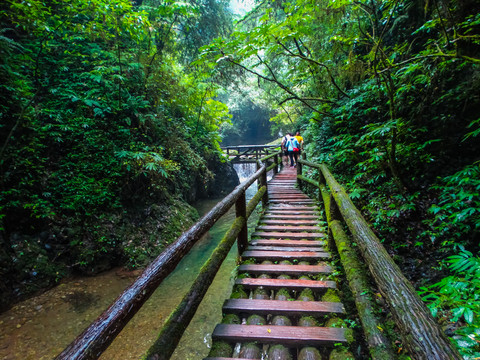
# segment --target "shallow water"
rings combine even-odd
[[[8,360],[51,359],[58,354],[99,315],[107,308],[110,304],[139,274],[118,269],[114,269],[92,277],[83,277],[64,281],[56,287],[40,295],[18,304],[8,311],[0,315],[0,359]],[[100,358],[104,360],[117,359],[140,359],[152,344],[166,319],[188,290],[202,265],[208,258],[234,219],[234,208],[229,213],[222,217],[209,233],[202,238],[179,264],[169,277],[165,279],[148,301],[123,330]],[[237,250],[234,245],[207,293],[190,325],[187,329],[171,359],[176,360],[201,359],[207,355],[209,350],[211,332],[222,316],[221,306],[226,298],[230,295],[236,262]],[[219,200],[207,200],[198,203],[197,208],[200,214],[204,214],[216,204]],[[243,172],[239,174],[242,180],[252,171],[252,167],[238,169]],[[257,218],[253,215],[248,224],[255,224]],[[255,190],[253,186],[246,198],[251,197]]]

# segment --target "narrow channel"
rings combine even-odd
[[[85,277],[66,280],[56,287],[38,296],[17,304],[10,310],[0,315],[0,358],[6,360],[51,359],[59,353],[101,313],[139,273],[114,269],[93,277]],[[104,360],[123,359],[140,359],[155,339],[166,319],[188,290],[202,265],[208,258],[234,219],[234,209],[232,209],[202,238],[179,264],[175,270],[160,286],[100,358]],[[221,307],[225,299],[229,297],[236,265],[237,249],[233,246],[171,359],[176,360],[201,359],[208,354],[210,343],[210,335],[216,323],[220,321],[222,313]],[[234,166],[242,182],[255,171],[255,164],[238,164]],[[206,214],[220,199],[201,200],[195,205],[200,215]],[[247,193],[247,199],[251,198],[257,189],[254,184]],[[255,224],[257,220],[253,215],[248,224]]]

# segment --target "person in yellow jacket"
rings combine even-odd
[[[299,131],[297,131],[295,137],[300,145],[300,149],[299,156],[303,150],[304,140],[302,136],[301,136]]]

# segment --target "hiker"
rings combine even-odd
[[[283,138],[282,140],[281,147],[283,153],[283,157],[285,165],[288,165],[288,159],[289,155],[288,154],[287,143],[290,138],[290,134],[288,132]]]
[[[300,131],[297,131],[295,137],[299,143],[301,145],[299,146],[300,152],[299,150],[298,155],[302,155],[301,154],[303,150],[304,140],[302,136],[300,135]]]
[[[290,167],[296,167],[298,158],[298,154],[300,150],[300,145],[298,141],[295,137],[290,134],[289,133],[290,137],[286,143],[286,147],[288,151],[288,155],[290,159]]]

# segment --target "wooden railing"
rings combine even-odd
[[[143,272],[110,306],[106,311],[102,314],[60,354],[55,358],[59,360],[90,359],[97,359],[107,348],[123,328],[148,299],[164,279],[173,271],[184,255],[188,253],[195,243],[234,205],[236,209],[236,219],[208,260],[203,266],[188,292],[166,322],[159,336],[152,347],[147,351],[147,359],[169,359],[182,335],[191,320],[217,272],[236,239],[240,254],[245,249],[248,243],[248,233],[247,222],[250,215],[261,200],[265,207],[268,202],[267,179],[267,172],[272,169],[275,173],[281,163],[279,159],[280,152],[277,152],[259,160],[256,173],[237,187],[194,225],[184,233],[149,265]],[[258,181],[258,190],[247,206],[245,192],[255,181]],[[273,161],[273,165],[267,167],[267,161]]]
[[[300,187],[310,184],[320,189],[320,193],[325,206],[330,233],[334,239],[346,272],[346,276],[355,299],[357,309],[362,322],[363,330],[370,348],[370,353],[373,359],[390,359],[394,358],[389,342],[384,336],[381,325],[376,317],[375,303],[368,284],[368,279],[361,275],[363,263],[365,263],[380,292],[386,300],[402,338],[403,343],[412,359],[442,360],[447,359],[462,359],[459,354],[438,325],[425,305],[411,284],[405,277],[389,255],[360,212],[355,206],[343,188],[336,180],[324,164],[316,164],[302,159],[298,161],[297,172],[297,182]],[[308,166],[318,170],[318,179],[314,180],[303,175],[303,166]],[[343,231],[345,222],[354,241],[358,245],[363,261],[358,258],[354,247],[349,240],[349,236]]]

